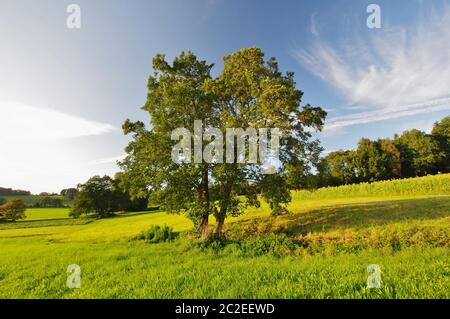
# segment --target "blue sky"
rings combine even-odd
[[[327,129],[318,135],[327,151],[353,147],[362,136],[372,138],[387,137],[413,127],[429,131],[433,123],[450,113],[450,1],[372,1],[352,0],[330,1],[262,1],[188,0],[168,1],[82,0],[0,0],[0,143],[4,146],[0,154],[0,186],[29,189],[34,192],[54,191],[73,186],[95,174],[113,174],[116,170],[115,161],[119,159],[128,140],[119,129],[125,118],[148,121],[148,116],[139,108],[145,103],[147,79],[151,71],[151,59],[157,53],[165,53],[170,59],[182,50],[192,50],[201,58],[215,64],[214,75],[220,72],[223,56],[243,47],[256,46],[262,48],[267,58],[276,56],[283,71],[293,71],[299,88],[305,92],[303,103],[321,106],[329,112]],[[81,6],[81,30],[66,28],[66,8],[71,2]],[[366,8],[372,2],[381,7],[382,29],[368,29]]]

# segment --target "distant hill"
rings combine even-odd
[[[31,193],[30,191],[20,190],[15,190],[10,188],[6,188],[0,187],[0,196],[22,196],[31,195]]]

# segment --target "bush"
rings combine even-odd
[[[228,240],[223,237],[215,237],[199,243],[197,247],[204,251],[216,253],[222,252],[228,254],[235,254],[247,257],[253,257],[265,255],[270,255],[279,257],[293,253],[299,247],[295,242],[295,241],[284,234],[278,235],[270,234],[272,235],[258,236],[253,236],[240,241],[236,241]]]
[[[295,251],[298,246],[294,241],[294,240],[283,234],[278,235],[270,234],[272,235],[250,237],[241,242],[241,251],[243,255],[252,257],[257,256],[266,255],[281,256],[290,254]]]
[[[157,243],[170,241],[174,239],[175,238],[175,234],[173,231],[172,227],[169,227],[165,225],[162,227],[158,225],[153,225],[147,230],[142,232],[137,238],[139,240],[143,240],[149,243]]]
[[[209,251],[214,253],[218,253],[224,249],[231,242],[226,239],[225,237],[221,236],[216,236],[208,239],[204,241],[199,242],[198,245],[199,248],[204,251]]]
[[[7,220],[14,221],[20,219],[24,219],[25,217],[25,213],[26,207],[22,200],[11,200],[0,206],[0,220]]]

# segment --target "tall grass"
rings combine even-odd
[[[321,188],[314,191],[308,191],[304,190],[293,192],[293,200],[316,200],[325,199],[346,198],[392,196],[412,196],[416,195],[420,196],[429,195],[450,195],[450,174],[442,174],[438,175],[431,175],[422,177],[384,181],[346,185],[342,186]]]

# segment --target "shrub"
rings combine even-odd
[[[11,200],[0,206],[0,220],[7,220],[14,221],[20,219],[24,219],[25,217],[25,213],[26,207],[22,200]]]
[[[270,234],[270,235],[249,237],[241,241],[228,240],[223,237],[215,237],[198,243],[197,247],[204,251],[207,251],[215,253],[223,252],[225,254],[235,254],[247,257],[252,257],[265,255],[280,256],[291,254],[299,247],[294,240],[283,234],[279,235]]]
[[[199,248],[204,251],[210,251],[216,253],[217,253],[223,250],[230,242],[225,237],[221,236],[215,236],[203,241],[199,242],[198,245]]]
[[[275,256],[280,256],[289,254],[295,251],[298,246],[294,241],[294,240],[283,234],[278,235],[270,234],[270,235],[250,237],[241,242],[241,251],[243,255],[248,256],[259,256],[267,254]]]
[[[162,227],[158,225],[153,225],[147,230],[142,232],[137,238],[139,240],[143,240],[149,243],[157,243],[170,241],[174,239],[175,238],[175,234],[173,231],[172,227],[169,227],[165,225]]]

